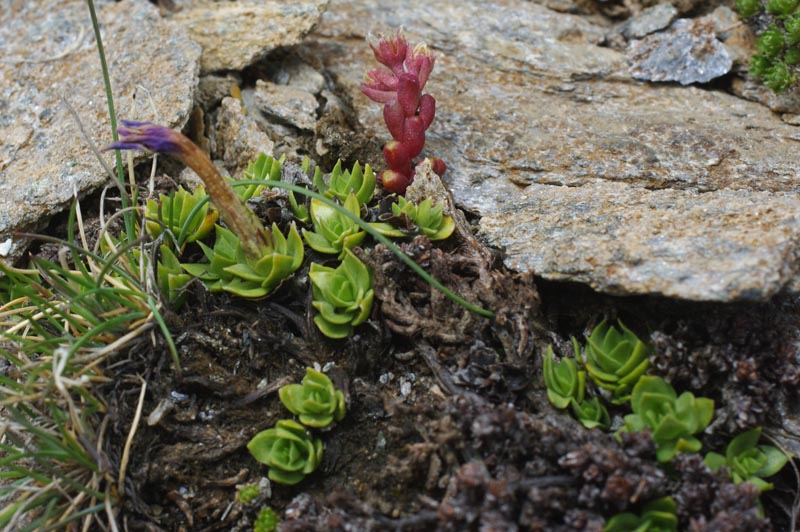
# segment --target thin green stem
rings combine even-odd
[[[120,139],[117,132],[117,124],[116,115],[110,78],[100,30],[93,0],[87,0],[95,36],[98,53],[100,61],[109,113],[113,141],[116,142]],[[125,183],[125,177],[123,164],[120,151],[115,149],[117,177],[122,190],[124,191]],[[135,238],[135,229],[133,217],[127,214],[125,217],[126,231],[128,238]],[[128,199],[126,194],[122,194],[122,208],[128,208]]]

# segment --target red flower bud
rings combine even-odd
[[[415,75],[419,82],[420,90],[423,89],[433,68],[435,60],[432,52],[425,43],[419,43],[412,49],[408,49],[404,63],[406,71]]]
[[[373,37],[368,35],[368,41],[378,62],[388,67],[397,75],[403,73],[403,63],[406,57],[408,49],[408,44],[401,31],[393,37],[379,36],[377,43]]]

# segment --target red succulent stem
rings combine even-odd
[[[425,132],[430,126],[435,116],[435,100],[431,95],[421,93],[434,66],[434,57],[429,48],[423,43],[410,47],[402,33],[389,37],[380,37],[377,41],[371,40],[370,45],[377,60],[389,70],[379,68],[369,70],[362,85],[362,92],[373,101],[384,104],[383,115],[387,127],[393,139],[384,146],[384,159],[389,169],[380,175],[383,188],[402,195],[414,179],[414,158],[420,155],[424,147],[426,137]],[[446,167],[443,161],[437,158],[433,167],[443,173]]]

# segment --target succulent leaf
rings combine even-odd
[[[345,249],[343,262],[335,269],[315,263],[311,264],[309,275],[312,285],[313,300],[312,305],[319,312],[314,318],[315,323],[323,334],[331,338],[343,338],[349,335],[353,328],[366,320],[369,314],[374,296],[370,271],[349,249]]]
[[[649,366],[649,348],[635,334],[618,321],[621,331],[603,321],[595,328],[587,339],[587,345],[584,353],[586,370],[597,385],[612,392],[612,402],[619,404],[628,400],[632,389],[641,376],[646,372]]]
[[[661,377],[641,377],[633,390],[631,397],[632,414],[625,416],[623,431],[633,432],[650,429],[657,448],[657,459],[662,462],[670,461],[678,452],[699,451],[702,444],[694,435],[705,429],[713,417],[714,405],[713,400],[706,398],[697,398],[690,392],[685,392],[678,397],[673,387]]]
[[[574,401],[579,403],[583,400],[586,376],[584,370],[579,370],[575,360],[570,358],[564,358],[558,364],[554,364],[552,346],[548,346],[543,362],[544,381],[546,386],[548,399],[556,408],[565,409]]]
[[[256,519],[253,524],[253,532],[275,532],[280,524],[280,519],[273,509],[269,507],[261,509]]]
[[[304,250],[301,239],[293,223],[286,239],[275,224],[272,225],[272,247],[263,250],[262,257],[250,258],[244,251],[235,235],[230,231],[220,226],[216,227],[216,241],[213,249],[199,243],[209,263],[183,264],[183,268],[189,275],[199,278],[212,292],[225,291],[246,298],[259,298],[268,295],[285,279],[298,269],[303,260]]]
[[[159,286],[161,293],[174,307],[179,307],[182,303],[184,298],[183,290],[187,284],[191,281],[192,276],[184,272],[178,259],[169,246],[162,244],[159,248],[160,254],[156,269],[156,273]]]
[[[258,433],[248,444],[248,449],[255,459],[269,467],[268,477],[275,482],[291,485],[298,483],[307,475],[314,471],[321,461],[323,449],[321,440],[311,437],[302,425],[292,420],[279,420],[274,427]]]
[[[779,449],[770,445],[757,445],[761,435],[761,427],[756,427],[737,436],[728,444],[725,455],[711,452],[706,455],[704,462],[714,472],[719,471],[722,467],[726,467],[729,477],[736,483],[749,482],[757,486],[760,492],[772,489],[773,485],[763,478],[775,475],[788,461],[789,457]]]
[[[332,382],[326,375],[308,367],[301,384],[290,384],[280,388],[279,395],[281,401],[287,409],[299,417],[300,422],[308,427],[321,428],[327,427],[334,420],[339,421],[345,416],[345,401],[343,393],[335,388]]]

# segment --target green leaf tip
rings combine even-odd
[[[543,359],[543,373],[549,401],[557,408],[565,409],[574,401],[580,403],[584,398],[586,374],[584,370],[579,370],[575,360],[570,358],[564,358],[559,363],[555,364],[552,346],[549,346]]]
[[[418,203],[411,203],[401,196],[391,207],[393,216],[398,219],[410,221],[413,225],[413,231],[402,229],[387,223],[372,223],[371,226],[386,236],[395,237],[401,237],[412,236],[416,234],[428,236],[433,241],[447,239],[455,231],[455,223],[452,217],[444,215],[442,206],[433,204],[431,198],[426,198]]]
[[[337,198],[343,202],[347,200],[349,195],[353,194],[361,206],[367,203],[374,197],[377,179],[368,163],[362,171],[360,164],[356,161],[351,170],[342,170],[342,163],[340,159],[334,167],[327,181],[323,177],[321,172],[316,172],[313,181],[319,192],[332,199]]]
[[[266,507],[261,509],[253,525],[253,532],[274,532],[277,530],[280,523],[280,519],[274,510],[270,507]]]
[[[326,375],[311,368],[307,368],[301,384],[291,384],[281,387],[279,391],[280,400],[289,411],[298,416],[300,422],[307,427],[318,428],[326,428],[333,420],[340,421],[345,416],[345,399],[342,391],[336,389],[331,381]]]

